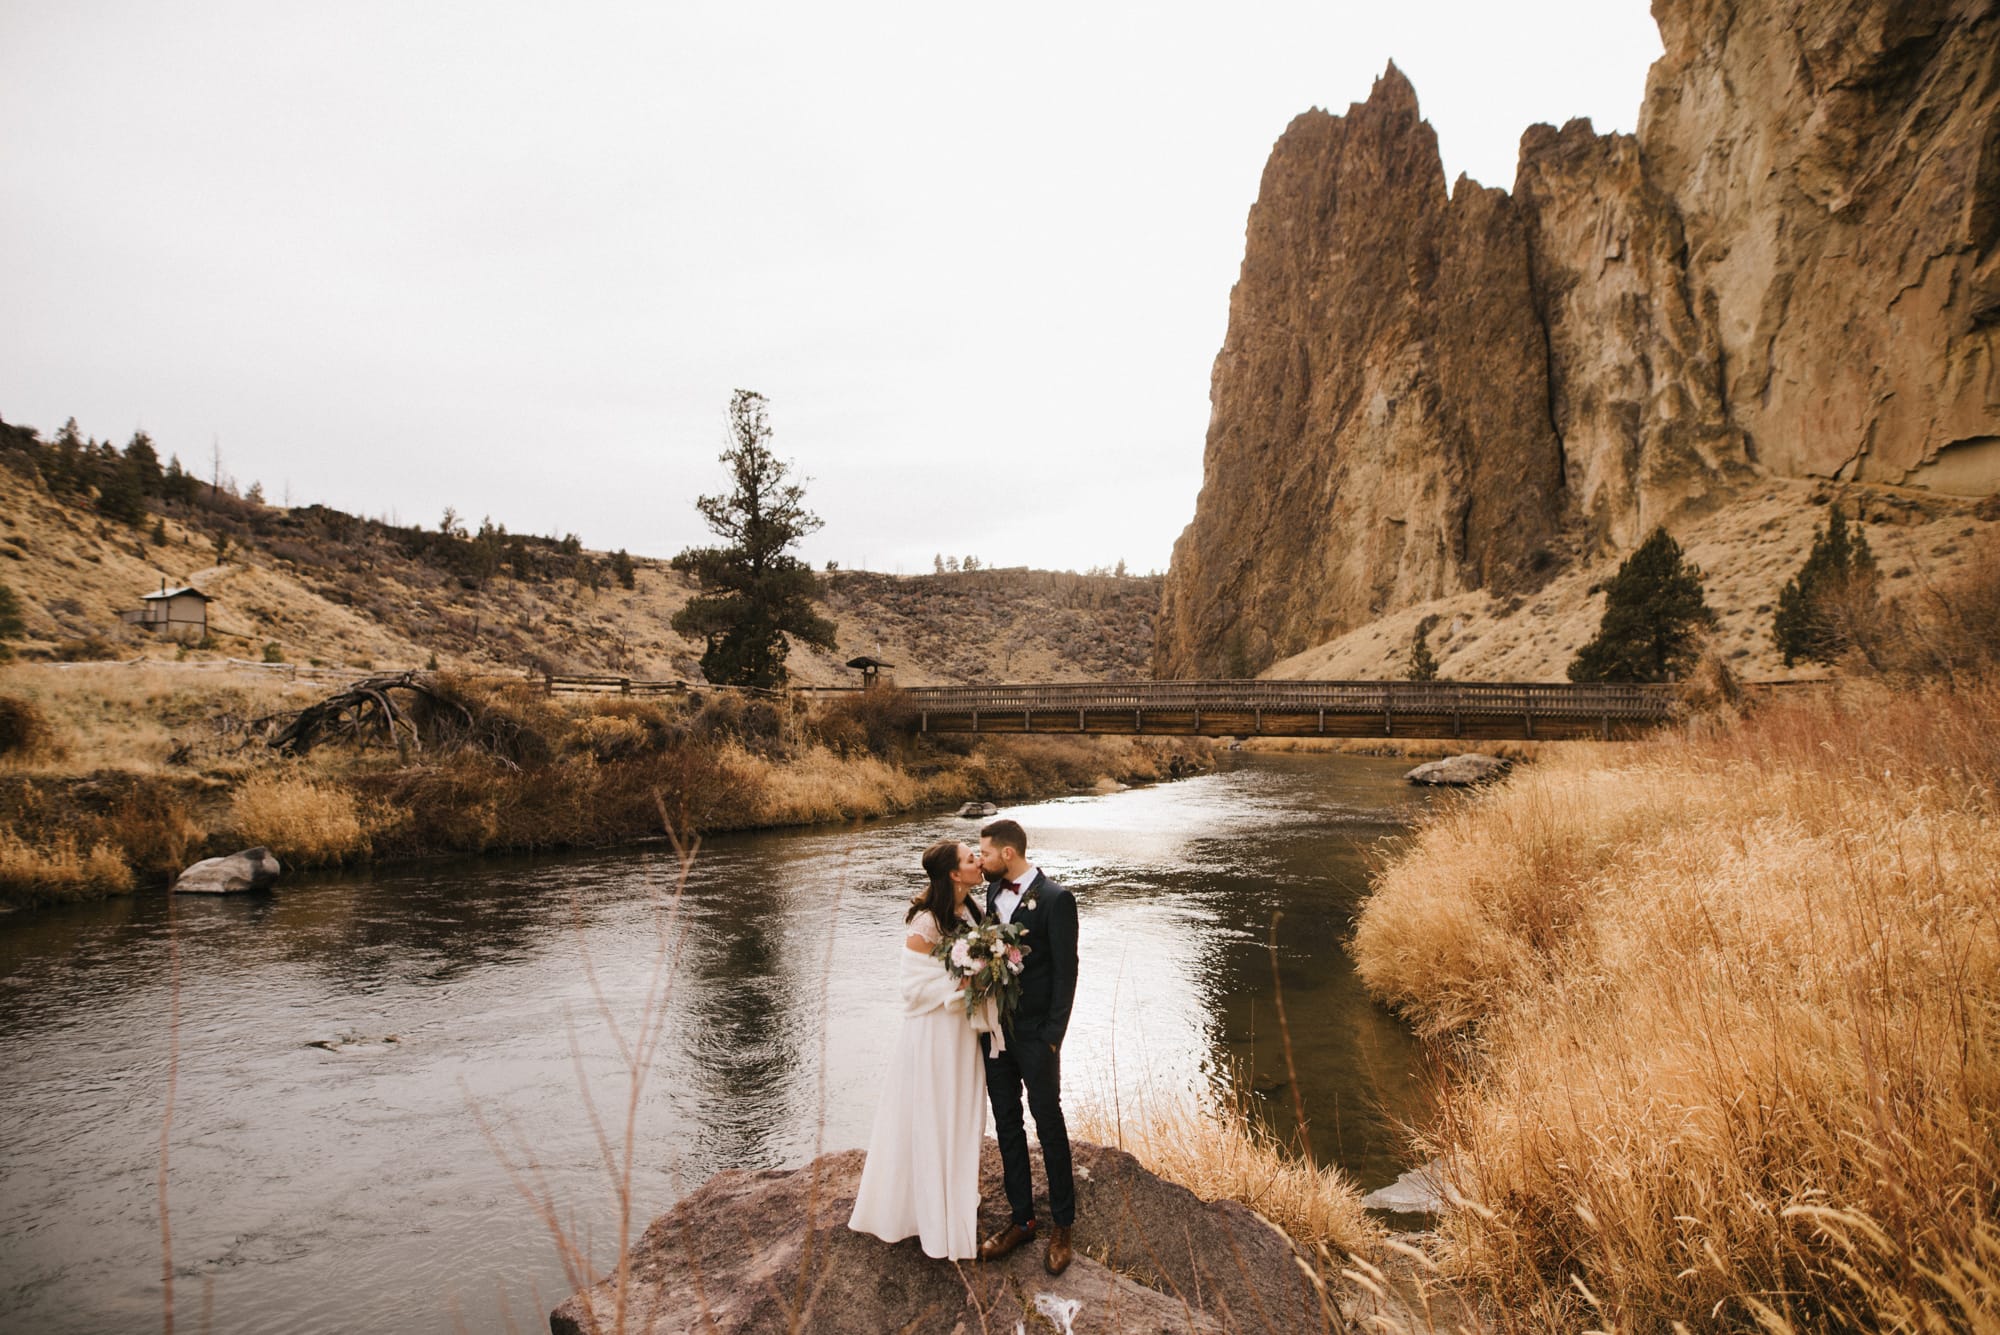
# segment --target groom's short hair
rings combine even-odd
[[[1027,838],[1023,827],[1017,822],[1010,819],[1001,819],[989,823],[980,830],[981,837],[990,839],[996,847],[1012,847],[1024,858],[1027,850]]]

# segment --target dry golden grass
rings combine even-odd
[[[0,825],[0,901],[22,904],[51,903],[130,892],[134,884],[133,872],[117,849],[104,841],[93,845],[86,851],[80,850],[75,835],[64,833],[48,844],[34,845],[20,839],[12,828]]]
[[[1350,1253],[1366,1254],[1375,1250],[1385,1234],[1360,1205],[1361,1194],[1340,1168],[1315,1164],[1308,1155],[1284,1145],[1243,1106],[1217,1097],[1204,1101],[1191,1096],[1148,1098],[1135,1107],[1118,1108],[1103,1096],[1088,1098],[1068,1120],[1073,1137],[1125,1149],[1156,1175],[1185,1187],[1204,1200],[1230,1199],[1254,1209],[1310,1251],[1323,1246],[1337,1264]]]
[[[30,701],[45,719],[49,739],[35,754],[6,762],[56,774],[84,774],[107,768],[148,773],[163,767],[176,742],[195,743],[206,761],[220,758],[216,720],[252,718],[301,707],[327,693],[325,682],[287,680],[283,673],[187,663],[133,661],[121,664],[63,664],[15,663],[0,669],[0,690]]]
[[[872,756],[840,757],[820,746],[811,746],[793,758],[782,762],[765,759],[732,742],[723,744],[718,760],[746,778],[752,794],[747,824],[770,826],[810,824],[878,816],[911,809],[921,790],[918,781],[902,770]]]
[[[350,791],[295,769],[254,774],[236,791],[231,804],[231,824],[244,844],[267,846],[285,860],[300,865],[327,865],[366,855],[370,846],[369,830]]]
[[[1488,795],[1445,808],[1379,878],[1353,941],[1363,980],[1460,1057],[1426,1150],[1450,1161],[1456,1186],[1476,1204],[1448,1219],[1443,1259],[1453,1274],[1489,1288],[1531,1328],[1969,1329],[1995,1323],[1993,1211],[2000,1196],[2000,806],[2000,689],[1893,693],[1864,686],[1827,699],[1776,703],[1752,718],[1637,747],[1565,747]]]

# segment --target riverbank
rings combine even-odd
[[[321,744],[301,758],[281,759],[264,743],[275,719],[292,716],[330,688],[254,672],[181,671],[174,663],[74,668],[21,664],[0,671],[0,699],[17,739],[0,760],[0,903],[21,906],[95,897],[163,884],[195,858],[262,843],[295,868],[448,854],[606,847],[662,835],[798,826],[950,807],[970,800],[1013,801],[1142,783],[1210,766],[1211,745],[1199,739],[914,737],[902,726],[893,692],[811,703],[709,691],[682,700],[542,696],[532,683],[440,676],[434,682],[474,724],[447,746],[424,736],[423,722],[373,745]]]
[[[1974,1329],[1990,1324],[2000,1233],[2000,925],[1993,880],[2000,845],[2000,688],[1854,684],[1820,699],[1783,701],[1646,744],[1554,748],[1479,801],[1441,806],[1373,885],[1352,948],[1369,990],[1407,1015],[1450,1059],[1440,1108],[1421,1146],[1472,1205],[1446,1217],[1437,1258],[1446,1273],[1538,1329]]]

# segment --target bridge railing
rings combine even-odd
[[[1329,712],[1343,714],[1492,714],[1632,720],[1665,720],[1669,715],[1672,688],[1645,684],[1258,680],[1232,680],[903,687],[910,706],[930,712],[1012,712],[1099,710]]]

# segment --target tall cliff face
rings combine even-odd
[[[1160,672],[1175,675],[1244,675],[1391,608],[1474,584],[1508,587],[1555,563],[1548,549],[1563,515],[1562,457],[1549,415],[1546,342],[1531,297],[1526,230],[1509,196],[1465,182],[1448,198],[1434,133],[1420,117],[1414,90],[1392,65],[1365,102],[1339,118],[1316,110],[1296,118],[1275,147],[1249,220],[1246,258],[1232,298],[1227,340],[1215,363],[1203,489],[1195,521],[1177,543],[1162,608]]]
[[[1504,593],[1538,583],[1571,558],[1628,549],[1656,524],[1717,504],[1758,474],[1841,477],[1985,495],[2000,483],[2000,0],[1654,0],[1666,50],[1651,75],[1638,136],[1596,135],[1587,121],[1528,130],[1512,194],[1461,181],[1447,198],[1434,138],[1394,66],[1345,117],[1314,111],[1297,118],[1275,147],[1249,220],[1245,260],[1214,374],[1204,483],[1195,518],[1177,544],[1162,604],[1156,672],[1176,677],[1245,674],[1402,606],[1476,588]]]

